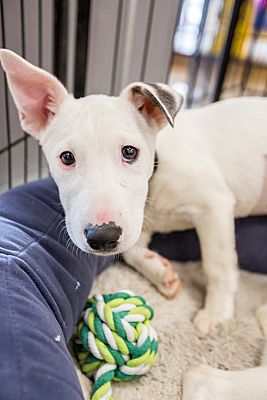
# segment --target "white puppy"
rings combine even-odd
[[[267,188],[265,157],[267,153],[267,100],[258,98],[233,99],[195,110],[184,111],[177,120],[174,129],[167,127],[163,129],[167,124],[174,125],[174,118],[182,103],[180,96],[165,85],[137,83],[129,85],[118,98],[100,95],[74,99],[55,77],[32,65],[8,50],[0,50],[0,57],[7,76],[10,89],[18,109],[22,128],[40,141],[57,185],[65,212],[67,229],[73,242],[84,251],[102,255],[124,253],[125,260],[146,276],[166,295],[171,297],[179,289],[179,282],[169,263],[147,248],[152,231],[168,232],[179,229],[196,228],[200,239],[203,265],[207,278],[207,295],[204,307],[196,317],[195,324],[202,332],[209,332],[217,323],[233,316],[235,295],[238,277],[234,235],[234,216],[243,216],[251,214],[265,214],[267,210],[266,198]],[[207,382],[205,374],[196,383],[195,374],[188,374],[185,381],[184,399],[197,400],[206,399],[206,391],[211,387],[210,399],[226,398],[221,396],[224,385],[212,386],[218,376],[211,376],[211,383]],[[247,373],[256,382],[261,379],[262,367]],[[156,145],[159,162],[158,168],[152,179],[155,147]],[[144,217],[144,208],[150,230],[142,226]],[[235,395],[227,394],[228,400],[236,399]],[[236,381],[228,372],[229,382]],[[266,399],[267,386],[262,382]],[[255,389],[254,399],[262,399],[257,394]],[[159,137],[156,144],[156,133],[160,131]],[[207,383],[207,390],[202,390]]]

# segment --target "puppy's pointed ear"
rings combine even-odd
[[[6,72],[8,84],[15,103],[17,107],[22,128],[28,133],[38,138],[42,132],[46,127],[57,111],[60,105],[68,94],[64,87],[54,76],[43,70],[34,66],[13,52],[5,49],[0,49],[0,58],[3,68]]]
[[[155,83],[147,84],[149,83],[136,82],[128,86],[122,91],[121,95],[129,100],[143,117],[151,128],[156,131],[161,130],[168,122],[173,128],[174,124],[174,120],[183,103],[183,97],[166,85],[161,83]]]

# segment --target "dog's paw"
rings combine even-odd
[[[176,297],[180,290],[181,286],[180,280],[177,278],[176,278],[166,286],[165,284],[161,284],[157,285],[157,288],[161,294],[163,294],[166,298],[171,300],[172,299]]]
[[[234,313],[233,308],[234,307],[228,308],[222,308],[220,312],[214,310],[213,312],[204,308],[199,311],[194,319],[193,323],[196,329],[203,334],[207,334],[212,333],[215,331],[219,324],[223,324],[226,328],[228,325],[228,323],[232,321]],[[231,325],[230,323],[229,328]]]
[[[172,265],[169,260],[161,256],[155,252],[148,250],[145,256],[146,260],[146,263],[153,263],[153,269],[150,277],[153,284],[157,287],[161,294],[170,299],[174,298],[178,293],[181,287],[181,284],[178,275],[174,270]]]
[[[220,375],[220,371],[210,367],[201,365],[190,368],[186,373],[183,378],[182,390],[183,394],[182,396],[182,400],[227,400],[223,398],[223,389],[221,384]]]
[[[214,332],[216,327],[221,321],[220,317],[214,315],[210,313],[205,309],[201,309],[197,314],[195,318],[194,319],[193,323],[196,329],[203,334],[208,334]]]

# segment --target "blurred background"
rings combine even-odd
[[[76,97],[94,93],[117,95],[128,83],[140,80],[150,82],[165,82],[184,95],[186,108],[199,106],[228,97],[241,96],[267,96],[267,0],[0,0],[0,47],[8,48],[23,56],[29,61],[55,74]],[[16,110],[7,88],[5,77],[1,69],[0,74],[0,192],[20,183],[49,175],[47,164],[37,143],[20,129]]]
[[[196,106],[229,97],[256,95],[266,96],[267,92],[267,0],[247,0],[243,1],[223,0],[183,0],[177,22],[173,43],[173,59],[168,81],[171,86],[184,94],[187,107]]]

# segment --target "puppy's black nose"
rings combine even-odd
[[[87,242],[93,250],[97,250],[103,252],[107,252],[115,250],[118,244],[118,240],[122,232],[122,228],[118,226],[113,222],[109,222],[108,224],[96,225],[89,224],[84,231]]]

